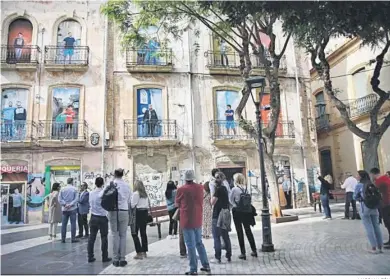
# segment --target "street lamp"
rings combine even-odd
[[[256,108],[256,119],[258,127],[258,149],[260,164],[261,179],[262,193],[262,202],[263,206],[261,215],[262,219],[262,227],[263,241],[261,251],[264,252],[274,252],[274,246],[272,242],[272,238],[271,223],[268,200],[267,194],[266,181],[265,167],[264,156],[264,150],[262,136],[262,128],[261,109],[269,109],[269,107],[265,108],[261,108],[261,101],[264,93],[265,85],[265,77],[253,77],[247,79],[246,83],[251,93],[251,96]],[[255,99],[251,89],[259,88],[259,96],[258,100]]]

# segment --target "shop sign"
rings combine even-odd
[[[19,173],[23,172],[28,173],[28,166],[24,165],[25,166],[19,165],[2,165],[1,168],[1,173]]]

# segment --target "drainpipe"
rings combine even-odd
[[[187,34],[188,38],[188,80],[188,86],[190,94],[191,102],[190,101],[191,119],[191,149],[192,163],[192,167],[196,176],[196,165],[195,148],[195,144],[194,131],[195,127],[194,118],[194,111],[193,107],[194,99],[192,87],[192,83],[191,62],[191,54],[190,33],[188,30]]]
[[[108,19],[106,15],[105,17],[105,31],[103,45],[103,63],[104,67],[103,71],[104,79],[104,88],[103,109],[103,114],[102,129],[101,127],[102,133],[101,154],[101,174],[103,177],[104,173],[104,155],[105,151],[106,135],[106,108],[107,86],[107,64],[108,38]]]
[[[304,170],[304,177],[307,190],[307,200],[310,205],[310,195],[308,181],[307,168],[307,164],[304,150],[303,145],[304,141],[303,134],[304,130],[303,129],[301,109],[301,105],[300,90],[299,86],[298,69],[295,51],[295,47],[293,38],[291,37],[292,46],[293,50],[293,55],[295,72],[296,92],[296,96],[298,104],[299,109],[298,110],[298,117],[301,129],[301,131],[299,139],[300,139],[301,155],[303,160]]]

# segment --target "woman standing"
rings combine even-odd
[[[136,216],[135,221],[136,225],[135,230],[135,234],[132,235],[137,255],[133,259],[142,259],[147,257],[148,247],[148,241],[146,232],[148,215],[149,203],[149,199],[142,181],[136,180],[134,186],[134,192],[131,199],[131,208],[136,210]],[[141,238],[141,243],[138,236],[138,232],[140,232]]]
[[[317,178],[321,181],[320,196],[321,203],[323,207],[325,216],[324,219],[332,219],[331,214],[331,210],[329,205],[329,201],[330,191],[331,185],[333,181],[332,182],[332,178],[329,174],[324,177],[320,176]]]
[[[203,237],[207,239],[209,238],[212,233],[212,214],[211,197],[209,185],[209,184],[208,180],[204,185],[204,190],[203,209],[203,228],[202,226],[203,232]]]
[[[169,215],[170,222],[169,223],[169,235],[170,239],[177,238],[177,231],[178,225],[177,221],[172,218],[177,209],[175,205],[176,189],[177,189],[175,184],[172,180],[167,183],[167,187],[165,193],[167,208]]]
[[[360,182],[356,185],[353,197],[355,200],[359,201],[360,205],[360,215],[368,237],[371,247],[370,253],[382,253],[383,241],[382,234],[379,222],[379,213],[378,209],[380,205],[380,199],[379,197],[376,204],[371,204],[368,202],[368,198],[365,202],[365,196],[367,193],[372,194],[378,190],[375,186],[371,181],[368,173],[363,170],[358,170],[357,180]],[[370,205],[368,208],[366,204]]]
[[[247,187],[245,183],[245,179],[244,175],[240,173],[236,173],[233,177],[234,181],[234,187],[231,192],[230,197],[230,202],[233,206],[232,213],[233,211],[233,219],[235,226],[238,238],[241,254],[238,259],[246,260],[246,252],[244,238],[243,227],[248,240],[252,251],[251,256],[253,257],[257,257],[257,251],[255,242],[253,234],[250,227],[252,225],[254,225],[254,217],[252,212],[246,212],[242,210],[238,207],[240,200],[242,194],[247,194]]]
[[[52,191],[49,196],[49,216],[48,220],[49,226],[49,240],[52,240],[52,238],[56,238],[56,232],[57,226],[62,220],[62,213],[61,206],[58,200],[58,197],[60,189],[60,184],[58,183],[54,183],[52,187]]]

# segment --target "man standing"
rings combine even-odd
[[[109,211],[108,216],[111,232],[113,236],[113,265],[117,267],[123,267],[127,265],[127,261],[125,260],[126,252],[126,245],[127,229],[129,222],[129,212],[130,204],[132,193],[129,184],[122,179],[124,174],[124,169],[116,169],[114,172],[114,179],[113,183],[116,185],[117,193],[118,193],[117,200],[117,209],[114,211]],[[103,197],[104,191],[100,191],[100,197]]]
[[[225,112],[226,119],[226,123],[227,135],[230,135],[230,130],[233,130],[234,135],[236,135],[236,131],[234,119],[234,110],[231,109],[231,105],[227,105],[227,110]]]
[[[15,192],[11,195],[13,200],[13,207],[12,209],[13,221],[15,221],[18,225],[20,221],[21,223],[22,206],[23,200],[22,196],[19,192],[19,189],[16,188],[14,191]]]
[[[62,243],[65,243],[67,228],[68,222],[70,218],[71,225],[71,242],[73,243],[80,242],[76,238],[76,219],[77,209],[78,195],[76,187],[73,186],[73,178],[68,178],[66,187],[61,188],[59,195],[59,202],[62,207],[62,220],[61,235]]]
[[[22,107],[22,105],[20,101],[17,101],[16,104],[17,106],[14,112],[14,117],[16,129],[17,137],[19,139],[24,139],[25,135],[25,128],[26,120],[27,116],[26,109]]]
[[[384,244],[384,248],[390,249],[390,179],[389,177],[385,175],[381,176],[380,171],[378,168],[373,168],[370,172],[373,180],[376,186],[379,190],[382,196],[382,201],[380,209],[380,211],[384,224],[388,231],[389,235],[389,241],[385,243]]]
[[[5,107],[2,111],[5,127],[6,138],[12,139],[13,137],[13,126],[15,114],[15,109],[13,106],[13,102],[9,100],[8,107]]]
[[[202,226],[203,204],[203,186],[199,184],[194,183],[195,176],[193,170],[187,170],[184,175],[184,179],[186,182],[182,187],[178,188],[176,198],[176,206],[180,211],[180,226],[183,231],[184,238],[187,248],[189,260],[190,271],[185,273],[187,275],[197,275],[198,269],[198,261],[196,253],[197,250],[202,266],[201,270],[210,273],[210,267],[206,251],[202,241]]]
[[[18,37],[16,37],[14,41],[15,55],[17,61],[21,58],[23,50],[24,44],[25,43],[24,40],[23,35],[22,33],[18,33]]]
[[[290,178],[285,175],[284,174],[284,179],[282,185],[283,191],[285,195],[287,203],[287,207],[288,209],[292,208],[291,204],[292,200],[292,188]]]
[[[344,182],[341,186],[342,189],[345,189],[346,194],[345,197],[345,216],[341,219],[349,219],[350,217],[349,213],[350,205],[351,203],[352,205],[353,212],[352,219],[353,220],[357,218],[357,216],[356,202],[353,198],[353,194],[355,190],[355,188],[358,183],[358,181],[354,178],[350,172],[347,172],[346,175],[347,177]]]
[[[221,39],[220,44],[220,48],[221,62],[222,66],[228,66],[227,67],[229,66],[228,61],[227,52],[227,48],[225,40]],[[226,59],[226,65],[224,63],[224,59]]]
[[[156,112],[153,108],[151,103],[149,106],[149,109],[145,111],[143,119],[144,123],[146,123],[147,128],[147,132],[148,132],[147,136],[154,136],[154,133],[155,127],[158,121],[158,117]]]
[[[101,203],[101,199],[100,195],[103,190],[104,179],[102,177],[98,177],[95,181],[96,189],[91,192],[89,196],[89,202],[91,210],[90,229],[90,236],[88,240],[88,244],[87,248],[88,254],[88,262],[93,262],[97,260],[94,256],[94,246],[96,238],[98,231],[100,231],[101,240],[102,262],[110,262],[112,259],[108,257],[108,226],[107,211],[102,208]]]
[[[73,37],[70,31],[68,34],[68,37],[64,38],[65,45],[64,46],[64,65],[66,61],[66,57],[69,56],[69,64],[71,64],[71,60],[74,53],[74,45],[76,41]]]
[[[83,232],[83,228],[85,231],[85,238],[88,238],[89,234],[88,225],[88,218],[87,220],[90,205],[89,204],[89,192],[87,191],[88,185],[84,182],[81,186],[79,197],[78,206],[78,223],[79,231],[78,238],[82,238],[84,236]]]

